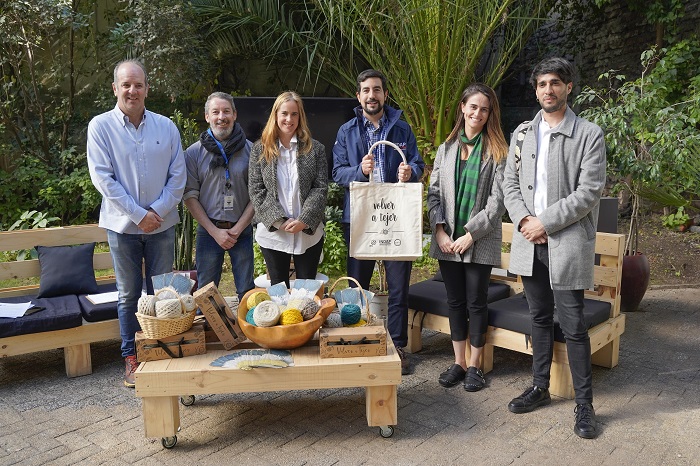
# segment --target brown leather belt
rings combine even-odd
[[[210,219],[214,225],[218,228],[223,229],[229,229],[233,227],[236,223],[236,222],[227,221],[223,221],[212,219]]]

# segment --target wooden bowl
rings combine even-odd
[[[254,288],[245,294],[239,304],[237,317],[239,325],[247,338],[263,348],[276,349],[293,349],[304,345],[313,337],[316,331],[320,328],[337,303],[333,298],[325,298],[320,301],[320,309],[312,319],[295,324],[287,325],[278,325],[271,327],[257,327],[247,322],[246,317],[248,311],[247,302],[248,296],[255,292],[266,292],[265,288]]]

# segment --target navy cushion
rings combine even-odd
[[[0,337],[5,337],[73,328],[83,325],[77,296],[71,295],[48,298],[38,298],[34,295],[16,297],[2,298],[0,302],[7,303],[21,303],[30,301],[37,306],[45,307],[45,309],[24,317],[14,318],[0,318]]]
[[[40,286],[38,297],[45,298],[67,295],[75,295],[83,293],[97,293],[97,286],[94,274],[93,263],[93,258],[95,242],[73,246],[57,246],[53,247],[43,246],[36,246],[41,269]]]
[[[489,325],[495,327],[513,331],[524,334],[530,335],[532,330],[531,320],[528,303],[523,293],[515,296],[489,304]],[[610,313],[610,303],[589,299],[584,299],[584,320],[588,329],[606,321],[609,317]],[[563,333],[559,325],[557,314],[555,310],[554,319],[554,335],[555,341],[564,342],[565,340]]]
[[[100,304],[94,304],[87,299],[86,294],[80,294],[78,298],[81,312],[84,319],[89,322],[96,322],[113,319],[117,319],[117,301]],[[97,293],[103,293],[116,291],[116,284],[103,284],[98,286]]]
[[[448,312],[447,295],[444,282],[431,279],[414,284],[409,287],[408,308],[418,311],[448,317]],[[488,296],[488,303],[503,299],[508,298],[510,294],[510,288],[507,284],[491,282],[489,285]]]

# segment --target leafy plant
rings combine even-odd
[[[679,42],[668,49],[652,49],[642,53],[641,60],[643,71],[639,79],[629,80],[613,71],[601,75],[600,79],[607,81],[607,85],[598,89],[587,87],[577,96],[576,103],[590,106],[580,114],[601,126],[604,130],[608,156],[608,175],[614,179],[618,187],[631,193],[632,207],[629,232],[625,248],[630,255],[636,253],[638,242],[638,223],[641,199],[647,199],[669,206],[681,207],[689,205],[691,200],[700,195],[700,134],[697,130],[700,119],[700,43],[695,40]]]
[[[432,148],[442,142],[453,125],[458,103],[456,97],[471,81],[478,80],[496,86],[555,0],[323,0],[281,2],[277,0],[192,0],[192,6],[204,22],[209,43],[223,55],[264,58],[269,64],[284,63],[300,71],[307,81],[316,84],[320,81],[328,82],[341,91],[354,96],[356,87],[355,78],[361,70],[372,67],[382,70],[387,76],[390,95],[404,112],[407,121],[413,127],[427,163],[432,163]]]
[[[256,240],[253,244],[254,256],[254,276],[258,276],[266,274],[267,270],[265,262],[259,245]]]
[[[23,212],[18,220],[10,226],[9,231],[45,228],[53,223],[61,220],[57,217],[48,217],[48,214],[34,210]],[[36,259],[38,254],[35,248],[28,250],[25,249],[16,251],[16,260],[21,261],[29,259]]]
[[[344,273],[346,269],[347,257],[347,249],[344,238],[342,228],[339,222],[333,221],[328,221],[325,225],[325,239],[323,249],[323,260],[319,267],[319,271],[324,274],[330,276],[336,273]]]
[[[684,207],[680,206],[677,211],[666,216],[662,216],[662,224],[666,227],[672,229],[677,229],[682,226],[685,226],[690,219],[689,215],[684,211]]]

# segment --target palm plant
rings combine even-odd
[[[307,0],[290,1],[269,0],[193,0],[193,7],[204,20],[211,42],[220,54],[258,57],[286,64],[303,72],[302,77],[314,84],[321,80],[350,95],[354,95],[356,75],[363,69],[373,67],[384,71],[389,82],[390,94],[413,128],[427,161],[432,163],[432,151],[444,138],[452,127],[457,108],[456,96],[472,81],[480,80],[492,86],[497,86],[511,63],[554,2],[550,0]]]

